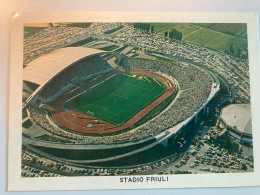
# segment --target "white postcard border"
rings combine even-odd
[[[260,72],[257,20],[257,16],[254,12],[249,14],[243,13],[179,13],[121,12],[65,12],[35,13],[14,13],[12,22],[11,47],[10,86],[9,93],[10,93],[9,102],[9,132],[8,155],[8,191],[27,191],[50,190],[79,190],[102,189],[142,189],[165,188],[183,188],[206,187],[224,187],[247,186],[255,186],[260,185],[260,120],[256,120],[260,115],[260,94],[258,88],[260,81],[258,74]],[[120,177],[139,177],[137,176],[89,176],[84,177],[34,178],[21,178],[21,151],[22,135],[21,131],[22,117],[21,113],[22,103],[22,78],[23,56],[23,23],[47,23],[49,22],[57,23],[58,22],[179,22],[214,23],[218,22],[225,23],[248,23],[248,42],[250,75],[251,101],[254,154],[254,173],[248,173],[201,174],[185,175],[168,175],[168,182],[137,182],[133,183],[129,182],[120,182]],[[145,178],[150,176],[139,176]]]

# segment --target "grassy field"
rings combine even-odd
[[[26,118],[28,116],[26,110],[24,108],[22,111],[22,119]]]
[[[231,43],[234,43],[233,47],[236,53],[238,49],[245,50],[247,49],[247,28],[246,24],[240,23],[231,23],[233,24],[225,23],[153,23],[155,28],[155,32],[164,35],[165,31],[169,31],[173,28],[183,33],[183,40],[192,43],[202,45],[211,49],[225,52],[230,50]]]
[[[103,33],[107,34],[111,34],[123,28],[125,26],[120,25],[122,26],[119,26],[110,30],[109,30]]]
[[[177,26],[177,23],[154,23],[150,25],[154,25],[154,30],[156,33],[163,34],[163,36],[165,31],[170,31],[172,27],[173,29],[176,24]]]
[[[98,42],[96,43],[91,45],[90,47],[93,47],[107,44],[107,42],[103,43]]]
[[[214,24],[211,26],[210,27],[211,30],[213,30],[229,34],[237,36],[241,36],[245,38],[247,37],[247,27],[245,23],[232,23],[234,24],[226,23],[217,23],[219,24]]]
[[[34,34],[43,30],[48,27],[24,27],[24,38],[27,38],[34,35]]]
[[[110,46],[105,47],[99,49],[101,50],[108,51],[112,51],[120,47],[121,46],[114,45],[112,45]]]
[[[78,27],[83,28],[87,28],[93,23],[55,23],[52,25],[56,26],[67,27]]]
[[[209,28],[213,25],[215,24],[211,23],[191,23],[194,25],[201,26],[199,27]]]
[[[48,135],[44,134],[45,135],[42,135],[38,137],[36,137],[36,139],[41,140],[53,142],[66,143],[73,143],[67,140],[60,139],[53,136]]]
[[[93,116],[100,119],[116,125],[120,125],[124,123],[131,118],[137,113],[161,95],[166,91],[166,87],[150,78],[140,78],[139,76],[133,77],[129,75],[120,74],[114,76],[94,87],[82,94],[72,99],[65,104],[65,107],[74,110],[85,113],[86,114],[93,113]]]
[[[84,39],[69,45],[66,47],[78,47],[84,45],[93,41],[95,40],[91,37],[87,37],[89,38]]]
[[[159,105],[146,115],[135,124],[135,126],[138,126],[142,124],[152,118],[156,115],[158,114],[164,109],[168,106],[175,96],[175,94],[174,94],[169,97]]]
[[[240,37],[238,37],[224,33],[204,28],[201,28],[201,29],[195,32],[196,33],[191,33],[188,35],[184,36],[184,41],[187,41],[193,43],[202,45],[212,49],[221,51],[226,52],[224,51],[229,51],[230,47],[230,44],[233,43],[235,52],[236,52],[238,48],[241,48],[242,50],[247,48],[247,39]]]
[[[164,35],[164,32],[167,31],[169,32],[171,29],[172,28],[174,28],[179,31],[183,33],[183,36],[185,36],[201,28],[201,27],[195,25],[184,23],[179,23],[171,24],[165,23],[164,25],[159,25],[159,27],[161,28],[157,29],[157,24],[155,27],[155,32],[159,33],[160,34]],[[164,26],[165,28],[165,29],[163,28]]]
[[[171,65],[179,67],[183,67],[181,66],[183,65],[178,62],[163,58],[159,57],[156,57],[156,60],[159,61],[171,64]]]
[[[30,120],[30,119],[27,120],[21,125],[25,128],[30,128],[32,125],[33,124]]]

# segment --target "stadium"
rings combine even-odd
[[[211,103],[219,90],[219,81],[210,71],[192,65],[172,66],[164,62],[140,58],[128,58],[113,52],[106,52],[101,50],[83,47],[65,47],[41,56],[28,63],[23,72],[23,145],[34,152],[59,162],[69,164],[101,166],[133,156],[158,146],[165,147],[172,145],[177,145],[177,141],[186,137],[193,131],[195,126],[208,114]],[[111,57],[116,59],[111,64]]]

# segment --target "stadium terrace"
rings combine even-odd
[[[199,116],[207,113],[207,106],[218,91],[217,82],[207,71],[194,66],[183,65],[182,67],[170,66],[166,63],[140,58],[122,58],[117,66],[108,63],[105,56],[114,54],[99,50],[80,47],[68,47],[56,50],[40,57],[29,63],[24,70],[24,112],[28,115],[23,121],[31,121],[32,126],[23,130],[24,139],[23,145],[31,147],[35,151],[60,161],[65,161],[76,164],[112,161],[118,158],[128,156],[153,147],[157,144],[167,145],[176,141],[179,137],[188,134],[191,129],[189,125],[197,122]],[[145,90],[146,85],[154,89],[155,95],[147,98],[141,105],[147,105],[136,111],[132,110],[126,115],[127,119],[122,122],[118,119],[119,115],[112,119],[112,113],[106,105],[108,100],[101,97],[118,97],[123,106],[129,99],[132,103],[139,96],[135,96]],[[58,154],[60,150],[86,150],[92,152],[97,149],[101,151],[109,148],[113,150],[123,148],[130,148],[116,156],[98,157],[94,159],[69,159],[65,156],[49,154],[49,149],[56,150]],[[132,82],[121,81],[117,84],[126,83],[120,90],[115,86],[113,91],[111,77],[116,79],[115,75],[129,75],[122,78],[129,78]],[[46,135],[63,140],[64,143],[54,143],[37,140],[33,137]],[[79,94],[87,94],[90,102],[94,102],[87,107],[76,102],[81,98]],[[139,87],[143,84],[144,90],[129,93],[124,89],[136,83]],[[99,97],[90,94],[89,90],[95,90],[94,94],[99,94],[97,87],[103,87],[112,89]],[[107,109],[108,117],[102,117],[97,111]],[[159,106],[160,110],[153,113]],[[74,103],[79,105],[75,109]],[[156,86],[160,91],[155,91]],[[94,101],[99,98],[99,102]],[[111,122],[113,120],[119,122]]]

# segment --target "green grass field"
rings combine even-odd
[[[25,39],[30,37],[31,36],[32,36],[37,33],[47,28],[48,27],[24,27],[24,37]]]
[[[74,143],[67,140],[64,140],[56,137],[45,134],[37,137],[36,138],[36,139],[41,140],[53,142],[68,143]]]
[[[112,51],[120,47],[117,45],[110,45],[112,46],[109,46],[105,47],[99,49],[101,50],[108,51]]]
[[[93,23],[54,23],[54,26],[69,27],[76,27],[83,28],[87,28]]]
[[[68,47],[78,47],[84,45],[93,41],[95,40],[91,37],[88,37],[88,38],[78,41],[67,46]]]
[[[145,77],[147,78],[138,79],[139,76],[133,77],[130,75],[120,74],[112,77],[99,84],[80,95],[68,101],[64,106],[70,109],[78,111],[86,114],[93,113],[93,116],[100,119],[115,125],[120,125],[126,122],[141,110],[164,93],[166,91],[166,87],[160,83],[155,81],[151,78]]]
[[[183,37],[184,41],[186,41],[191,42],[196,44],[200,44],[212,49],[221,51],[225,51],[225,50],[229,51],[230,47],[230,44],[233,43],[234,45],[235,53],[239,47],[240,48],[244,50],[247,48],[247,39],[240,37],[238,37],[224,33],[212,30],[211,29],[201,28],[201,29],[195,32],[196,33],[191,33]]]
[[[231,43],[233,43],[235,52],[236,53],[240,47],[241,50],[247,50],[247,28],[246,24],[242,23],[184,23],[153,23],[150,25],[154,25],[155,32],[164,35],[164,31],[169,31],[173,28],[183,33],[183,40],[191,43],[198,44],[202,45],[211,49],[225,52],[230,50]]]
[[[245,38],[247,37],[247,27],[245,23],[216,23],[218,24],[214,24],[210,26],[210,29],[213,30],[229,34],[237,36],[241,36]]]
[[[29,120],[31,119],[29,119],[25,121],[22,125],[24,128],[29,128],[34,124]]]
[[[111,34],[123,28],[125,26],[121,25],[117,27],[112,29],[105,32],[103,33],[107,34]]]

